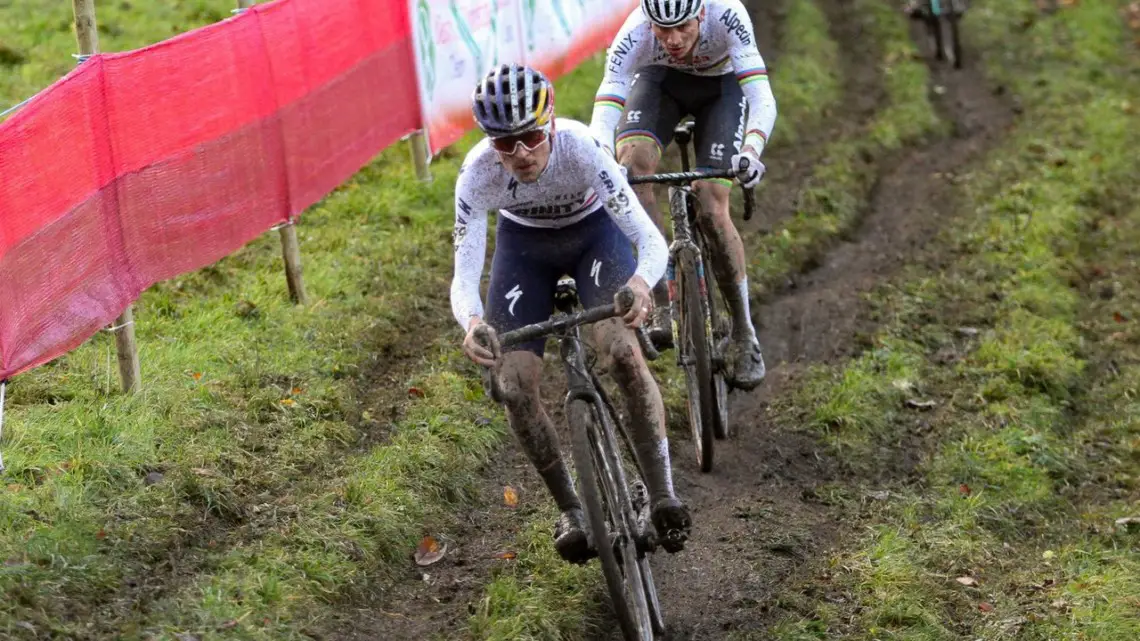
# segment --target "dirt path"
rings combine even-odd
[[[719,450],[716,472],[703,476],[694,467],[687,440],[674,443],[677,489],[694,511],[698,527],[686,554],[654,559],[660,593],[670,619],[669,640],[721,639],[730,631],[756,628],[783,580],[807,559],[823,552],[838,524],[829,508],[810,500],[812,488],[837,477],[836,468],[809,437],[769,432],[764,420],[768,400],[781,393],[805,363],[835,360],[853,352],[857,333],[869,325],[860,295],[892,273],[933,235],[952,208],[952,185],[944,176],[963,167],[995,141],[1010,120],[1010,111],[991,93],[978,70],[969,68],[957,73],[935,72],[935,84],[946,88],[939,101],[945,116],[957,124],[959,136],[886,160],[867,215],[851,239],[833,246],[813,271],[792,277],[787,288],[753,311],[769,366],[769,379],[752,395],[732,395],[732,414],[743,428],[736,442]],[[461,638],[472,608],[500,563],[495,556],[510,547],[536,507],[545,501],[545,489],[523,456],[513,446],[504,451],[502,465],[489,471],[481,495],[488,503],[466,515],[457,529],[443,536],[449,547],[448,559],[424,571],[409,565],[404,579],[362,601],[346,604],[341,620],[326,628],[325,640]],[[769,165],[779,169],[761,194],[761,214],[747,229],[761,234],[794,213],[792,200],[818,158],[818,143],[864,124],[883,98],[875,66],[875,52],[866,50],[859,22],[850,18],[847,0],[823,2],[843,53],[847,110],[802,144],[772,151]],[[782,4],[758,2],[752,18],[768,43],[776,42],[783,16]],[[511,511],[496,500],[505,484],[519,490],[519,508]],[[548,377],[546,398],[559,398],[561,376]],[[778,64],[778,53],[769,45],[765,58]]]
[[[934,68],[933,83],[942,95],[936,100],[944,117],[955,123],[955,137],[921,148],[908,150],[889,162],[874,190],[869,210],[850,239],[831,248],[812,271],[793,277],[790,286],[754,312],[770,371],[764,387],[749,395],[732,395],[731,411],[742,431],[736,442],[718,450],[717,469],[707,476],[698,472],[688,456],[675,456],[678,491],[695,511],[696,527],[693,539],[684,555],[654,559],[661,599],[669,614],[669,640],[724,639],[728,631],[762,629],[765,614],[785,579],[808,559],[822,554],[842,526],[839,515],[812,499],[812,488],[839,477],[838,469],[807,436],[772,432],[764,421],[768,400],[784,392],[805,364],[839,360],[858,350],[858,335],[873,325],[861,296],[917,255],[954,211],[953,173],[965,169],[999,139],[1013,119],[1011,108],[995,95],[976,65],[956,72]],[[847,53],[859,52],[853,20],[844,20],[845,2],[832,3],[832,24],[848,25],[835,33]],[[858,55],[850,55],[848,64],[860,64]]]

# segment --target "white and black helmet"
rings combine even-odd
[[[553,86],[542,73],[532,68],[514,64],[503,64],[493,69],[479,82],[472,95],[474,118],[482,131],[490,137],[510,136],[526,132],[546,125],[552,118],[554,105]]]
[[[676,27],[698,16],[703,5],[703,0],[640,0],[642,11],[651,22],[662,27]]]

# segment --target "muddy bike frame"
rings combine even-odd
[[[674,134],[682,159],[682,172],[629,177],[629,184],[665,184],[670,186],[669,200],[673,239],[669,247],[669,261],[666,275],[670,304],[673,310],[672,330],[678,365],[686,374],[689,422],[700,469],[706,473],[712,471],[714,456],[714,439],[726,439],[729,434],[727,398],[728,390],[724,353],[729,334],[725,321],[731,322],[717,307],[715,289],[708,287],[708,274],[712,271],[707,241],[697,221],[697,200],[690,187],[694,181],[718,178],[737,179],[739,175],[734,170],[689,171],[688,147],[695,122],[688,120],[676,126]],[[744,201],[743,220],[750,220],[754,207],[754,192],[742,186]],[[699,302],[692,299],[691,291],[696,291]]]
[[[557,311],[551,319],[504,333],[495,341],[487,331],[475,337],[498,358],[502,348],[549,336],[557,337],[568,383],[564,406],[573,442],[573,460],[590,529],[593,549],[597,552],[621,628],[627,641],[651,641],[666,629],[647,555],[656,550],[658,539],[650,520],[649,495],[639,477],[644,478],[630,433],[618,419],[618,414],[596,375],[588,364],[580,333],[580,325],[606,320],[619,315],[613,304],[577,311],[579,304],[574,287],[564,280],[559,282],[555,297]],[[504,397],[497,374],[488,370],[484,383],[492,399],[501,403]],[[633,462],[634,480],[630,483],[623,460],[622,443]],[[624,287],[619,295],[623,308],[628,309],[633,303],[633,293]],[[656,355],[643,332],[637,332],[643,350]]]

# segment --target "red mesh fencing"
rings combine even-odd
[[[151,284],[217,261],[278,223],[294,218],[354,173],[382,149],[421,125],[406,3],[389,0],[277,0],[230,19],[134,52],[96,56],[42,93],[0,126],[0,380],[65,354],[115,318]]]

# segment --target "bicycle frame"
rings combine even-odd
[[[592,407],[598,420],[593,425],[594,429],[588,436],[597,449],[599,440],[609,441],[620,454],[618,435],[628,451],[640,478],[646,477],[637,458],[632,438],[626,426],[616,419],[618,414],[597,376],[587,364],[580,331],[580,325],[608,319],[617,315],[612,305],[571,312],[571,306],[558,302],[558,309],[550,320],[525,326],[500,336],[500,345],[507,346],[520,343],[544,336],[556,336],[560,346],[560,356],[568,382],[564,405],[566,415],[570,417],[570,405],[577,401],[584,401]],[[649,507],[647,501],[639,513],[631,515],[638,550],[643,553],[655,551],[656,546],[649,516]],[[611,469],[604,459],[597,462],[614,487],[628,487],[624,471]],[[497,402],[502,402],[503,395],[496,376],[488,372],[484,384],[489,396]],[[653,349],[644,342],[644,336],[639,333],[638,338],[644,348]],[[570,429],[584,429],[578,425]]]

